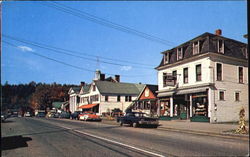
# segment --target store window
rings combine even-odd
[[[197,93],[192,95],[192,101],[193,103],[192,108],[192,116],[206,116],[207,118],[208,114],[208,105],[207,92],[203,92],[201,93]]]
[[[201,75],[202,77],[201,72],[201,64],[197,65],[196,66],[196,81],[201,81]]]
[[[238,74],[239,76],[238,75],[239,79],[239,83],[243,83],[243,67],[239,67],[238,70]]]
[[[225,91],[219,91],[219,100],[225,100]]]
[[[105,101],[108,102],[109,96],[106,95],[105,97]]]
[[[216,71],[217,81],[222,81],[222,64],[218,63],[216,65]]]
[[[240,93],[239,92],[235,92],[235,101],[240,101]]]
[[[117,102],[120,102],[120,95],[118,95],[117,98]]]
[[[184,68],[183,70],[184,76],[183,74],[183,79],[184,83],[188,83],[188,68]]]

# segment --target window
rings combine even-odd
[[[166,85],[167,79],[167,74],[165,73],[163,73],[163,87],[164,87],[168,86]]]
[[[225,100],[224,97],[225,92],[223,91],[219,91],[219,100]]]
[[[125,96],[125,102],[129,101],[128,100],[128,96]]]
[[[132,96],[129,96],[129,102],[133,101],[132,100]]]
[[[96,91],[96,87],[97,86],[93,85],[93,91]]]
[[[238,70],[238,74],[239,76],[238,75],[239,81],[239,83],[243,83],[243,67],[239,67]]]
[[[120,95],[118,95],[117,98],[117,102],[120,102]]]
[[[183,77],[184,75],[183,79],[184,83],[188,83],[188,68],[184,68],[183,71],[184,74]]]
[[[177,60],[179,60],[183,58],[183,48],[177,48]]]
[[[165,64],[169,63],[169,53],[165,53],[164,56],[164,62]]]
[[[108,102],[108,98],[109,98],[106,94],[105,99],[105,101]]]
[[[174,78],[174,85],[176,85],[177,72],[176,70],[172,72],[172,74]]]
[[[224,53],[224,44],[223,40],[218,40],[218,52],[220,53]]]
[[[216,71],[217,81],[222,81],[222,64],[218,63],[216,65]]]
[[[193,44],[193,55],[199,54],[199,41],[195,42]]]
[[[196,66],[196,81],[201,81],[201,75],[202,77],[201,72],[201,64],[197,65]]]
[[[240,97],[239,92],[235,92],[235,101],[240,101]]]

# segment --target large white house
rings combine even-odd
[[[191,121],[207,121],[212,123],[217,122],[239,121],[239,112],[242,107],[245,108],[247,120],[248,120],[248,58],[247,44],[221,36],[221,30],[216,30],[216,34],[205,33],[172,49],[162,52],[163,56],[161,63],[156,69],[158,70],[158,92],[159,103],[158,114],[162,117],[168,119],[191,119]]]
[[[94,79],[90,85],[82,85],[80,91],[79,89],[79,94],[76,94],[75,90],[72,89],[68,92],[73,94],[70,95],[70,107],[70,111],[73,112],[77,110],[80,111],[88,111],[90,110],[94,112],[99,115],[102,115],[103,113],[110,112],[114,109],[119,109],[124,112],[132,102],[132,101],[136,99],[143,89],[145,85],[141,84],[128,83],[124,83],[120,82],[120,76],[116,74],[115,78],[110,78],[112,77],[105,78],[105,74],[101,74],[100,70],[96,70],[96,75]],[[75,102],[77,101],[76,97],[79,96],[79,103]]]

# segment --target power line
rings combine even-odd
[[[35,46],[41,48],[49,50],[56,53],[67,55],[73,57],[79,58],[92,61],[95,62],[96,62],[96,59],[87,57],[84,57],[79,55],[75,55],[76,52],[69,50],[58,48],[52,46],[44,45],[36,42],[26,41],[28,40],[23,40],[13,37],[9,37],[11,36],[5,35],[3,34],[2,36],[7,38],[13,40],[27,44]],[[101,60],[98,59],[98,61],[103,63],[117,66],[128,66],[130,65],[118,64],[120,63],[109,62]],[[153,70],[153,68],[146,67],[142,66],[137,66],[139,65],[135,66],[133,64],[133,68],[138,68],[149,69]],[[99,58],[99,56],[96,56],[96,58]],[[72,53],[69,53],[70,52]]]
[[[54,52],[57,53],[63,54],[79,58],[89,60],[96,62],[96,58],[104,58],[102,57],[101,57],[93,55],[88,55],[87,53],[87,56],[95,57],[95,59],[93,58],[85,57],[78,55],[74,55],[77,54],[84,54],[82,53],[70,50],[68,50],[52,46],[39,43],[22,39],[14,37],[7,35],[2,34],[2,36],[7,38],[13,40],[24,43],[35,46],[41,48],[49,50]],[[101,60],[98,61],[107,64],[109,64],[119,66],[128,66],[130,65],[118,64],[120,63],[109,62]],[[131,64],[136,64],[137,66],[132,65],[135,67],[148,69],[152,69],[154,68],[145,67],[144,66],[148,66],[150,65],[143,64],[145,65],[143,66],[138,66],[141,63],[135,63],[127,62]],[[108,60],[116,61],[117,60],[111,59]],[[122,61],[125,62],[127,61]],[[151,66],[152,67],[152,64]]]
[[[51,5],[44,3],[42,4],[49,7],[54,8],[63,12],[66,13],[76,16],[80,18],[86,19],[92,22],[99,24],[127,33],[141,37],[148,40],[160,43],[165,45],[172,46],[174,45],[174,43],[160,38],[143,32],[127,27],[110,21],[96,16],[89,13],[78,10],[74,8],[69,7],[65,5],[54,2],[50,2],[51,4]]]
[[[72,67],[76,69],[90,72],[95,72],[95,70],[86,69],[81,67],[66,63],[67,62],[60,61],[46,56],[42,55],[39,54],[31,51],[27,51],[30,53],[37,56],[53,61],[64,65]],[[127,77],[144,77],[149,75],[122,75],[120,76]],[[13,47],[18,48],[18,46],[12,43],[2,40],[2,42],[3,42]],[[114,76],[115,75],[117,74],[106,73],[105,74]]]

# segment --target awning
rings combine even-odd
[[[207,92],[205,91],[209,88],[207,87],[202,87],[204,88],[200,88],[184,89],[179,89],[174,92],[175,91],[170,91],[159,93],[158,93],[157,97],[159,98],[163,97],[172,96],[173,94],[178,95],[186,94],[190,94],[202,92]]]
[[[77,108],[83,109],[87,109],[92,108],[98,105],[99,104],[88,104],[86,105],[82,105],[79,107]]]
[[[159,93],[158,93],[157,97],[162,97],[171,96],[175,93],[172,91],[169,92]]]

